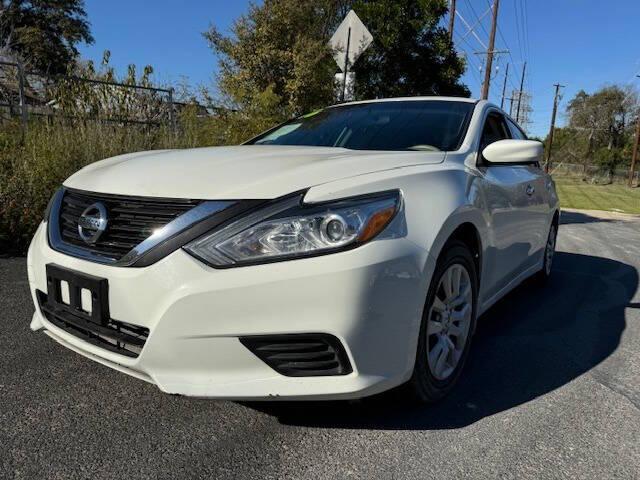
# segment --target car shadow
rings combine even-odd
[[[599,223],[606,223],[611,222],[614,220],[606,218],[590,215],[586,213],[574,211],[570,211],[562,210],[560,218],[560,225],[571,224],[576,224]]]
[[[617,349],[625,324],[625,313],[638,286],[638,273],[634,267],[614,260],[579,254],[557,252],[552,278],[544,287],[532,281],[525,282],[490,309],[480,319],[469,359],[459,384],[444,400],[432,406],[410,406],[398,389],[357,402],[251,402],[244,405],[276,417],[283,424],[329,428],[410,430],[449,429],[467,426],[487,417],[533,400],[566,384],[597,366]]]

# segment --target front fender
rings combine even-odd
[[[317,202],[399,188],[404,198],[404,212],[406,223],[406,237],[415,244],[425,249],[435,258],[439,256],[446,242],[457,227],[464,223],[470,223],[478,230],[483,248],[487,242],[488,220],[482,208],[482,199],[476,183],[477,178],[470,170],[459,164],[444,164],[409,167],[370,174],[321,185],[311,188],[305,197],[305,202]]]

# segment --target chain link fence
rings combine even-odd
[[[553,163],[550,172],[552,175],[578,178],[588,183],[595,184],[629,183],[629,171],[628,167],[624,168],[617,168],[611,171],[597,165],[564,162]],[[632,186],[640,186],[640,172],[635,171],[633,177]]]
[[[176,108],[184,104],[174,102],[174,90],[156,87],[72,76],[63,76],[51,77],[26,71],[20,63],[0,61],[0,121],[19,118],[24,133],[28,127],[29,119],[35,117],[80,119],[86,121],[123,124],[136,124],[153,126],[166,125],[176,132]]]

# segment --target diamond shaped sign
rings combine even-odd
[[[363,23],[353,10],[350,10],[331,38],[329,43],[334,51],[333,56],[340,69],[344,72],[345,66],[345,61],[348,57],[348,65],[352,65],[357,59],[369,46],[372,42],[373,38],[371,34]]]

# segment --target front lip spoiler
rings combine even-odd
[[[204,201],[167,224],[161,229],[143,241],[119,259],[97,254],[86,249],[64,242],[60,230],[59,219],[62,202],[65,193],[68,189],[62,188],[57,191],[52,200],[48,221],[48,240],[52,249],[69,255],[96,263],[105,264],[120,267],[142,267],[150,265],[161,259],[207,231],[259,204],[264,202],[260,200],[220,201]]]

